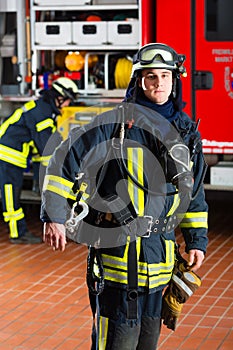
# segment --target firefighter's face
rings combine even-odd
[[[142,72],[142,76],[139,82],[140,88],[141,86],[144,91],[145,96],[153,102],[157,103],[158,104],[163,104],[167,102],[172,90],[173,79],[172,76],[172,71],[165,69],[144,69]]]
[[[71,100],[69,99],[65,99],[67,100],[64,100],[62,104],[62,108],[65,107],[69,106],[71,102]]]
[[[64,107],[66,107],[70,105],[71,101],[70,99],[64,99],[63,97],[59,96],[56,100],[56,106],[60,109]]]

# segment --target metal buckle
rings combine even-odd
[[[124,225],[130,226],[129,225],[134,219],[134,218],[132,215],[123,221]]]
[[[151,216],[145,215],[147,216],[143,216],[143,218],[147,218],[148,220],[148,227],[146,232],[145,235],[141,236],[144,238],[149,238],[152,231],[153,219],[153,217]]]

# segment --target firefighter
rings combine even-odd
[[[181,74],[185,74],[184,61],[186,56],[177,54],[172,48],[164,44],[152,43],[142,47],[134,57],[131,79],[123,103],[114,109],[96,117],[92,123],[71,132],[68,138],[54,153],[46,173],[42,195],[41,219],[44,223],[44,241],[54,249],[64,251],[67,243],[66,234],[75,241],[86,244],[89,248],[87,278],[93,315],[92,349],[120,350],[154,350],[157,346],[161,328],[163,290],[170,282],[175,261],[175,234],[174,229],[178,223],[185,239],[188,269],[194,273],[202,264],[207,246],[207,216],[208,208],[205,198],[203,186],[203,170],[205,166],[200,137],[197,126],[182,110]],[[70,213],[67,204],[74,203]],[[79,218],[83,218],[80,224]]]
[[[54,142],[60,143],[61,139],[56,131],[56,117],[60,114],[61,108],[69,105],[74,99],[78,91],[76,84],[71,80],[64,77],[60,77],[52,83],[52,87],[48,90],[41,91],[41,97],[36,100],[32,100],[26,103],[21,107],[15,110],[12,115],[5,119],[0,129],[0,181],[3,213],[4,221],[8,223],[9,227],[9,238],[11,243],[18,244],[26,244],[41,243],[42,239],[29,232],[25,220],[25,216],[20,203],[20,194],[23,184],[24,173],[28,166],[32,151],[35,151],[40,158],[40,161],[46,163],[51,154],[42,154],[51,135],[54,135]]]

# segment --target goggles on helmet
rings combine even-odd
[[[164,68],[175,70],[177,70],[181,73],[185,72],[185,68],[182,66],[185,60],[185,55],[178,55],[173,49],[168,46],[164,44],[160,44],[154,43],[156,44],[148,44],[143,47],[134,55],[133,60],[133,65],[135,65],[133,71],[140,69],[149,68]]]

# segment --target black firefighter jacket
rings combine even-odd
[[[185,199],[182,204],[182,196],[169,181],[169,168],[166,161],[166,150],[170,149],[174,144],[181,141],[188,145],[195,135],[199,137],[194,124],[186,114],[182,113],[176,121],[176,128],[155,112],[137,104],[126,104],[126,107],[119,106],[113,110],[97,116],[92,123],[80,128],[73,129],[66,140],[58,147],[51,159],[45,177],[42,196],[41,216],[42,222],[50,222],[65,223],[70,213],[69,202],[73,202],[77,196],[73,191],[74,182],[79,174],[81,178],[80,183],[82,188],[82,181],[88,185],[86,192],[82,194],[81,200],[90,202],[97,185],[101,198],[117,192],[126,201],[128,195],[139,217],[150,216],[155,220],[165,220],[177,213],[180,217],[179,226],[183,233],[186,244],[186,250],[195,249],[206,251],[207,241],[207,206],[202,183],[200,184],[204,160],[201,149],[192,159],[192,168],[195,180],[193,191],[195,197],[191,200]],[[161,229],[151,233],[148,237],[136,237],[138,285],[139,289],[153,291],[163,288],[170,280],[174,263],[174,250],[175,238],[174,229],[167,232]],[[126,288],[128,279],[127,255],[129,246],[129,241],[122,245],[107,246],[100,249],[104,267],[105,283],[116,285]],[[149,192],[135,185],[129,174],[133,174],[141,185],[151,190]],[[103,175],[100,174],[107,156],[108,162]],[[127,167],[127,172],[122,165],[122,157]],[[124,146],[120,148],[121,140],[124,135]],[[98,181],[101,177],[100,187]]]
[[[55,118],[56,114],[52,105],[44,101],[42,97],[35,101],[30,101],[26,103],[21,107],[15,110],[13,114],[4,121],[0,128],[0,160],[7,162],[21,168],[25,169],[28,164],[28,158],[32,151],[42,156],[49,138],[56,132]],[[42,157],[41,156],[40,161],[44,161],[45,165],[51,155],[51,148],[49,152]],[[61,138],[60,136],[59,142],[60,144]],[[56,145],[58,142],[56,139]]]

